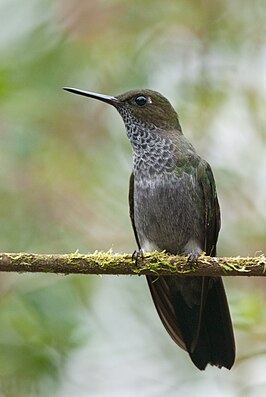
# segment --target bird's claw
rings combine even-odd
[[[197,262],[198,259],[200,255],[197,253],[191,253],[188,255],[187,262]]]
[[[194,264],[197,264],[198,259],[200,255],[201,254],[193,252],[189,254],[187,260],[187,264],[190,268],[191,269],[192,269]]]
[[[143,260],[144,258],[144,254],[142,249],[138,250],[135,250],[132,255],[132,260],[135,260],[136,267],[138,264],[139,259]]]

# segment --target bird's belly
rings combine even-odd
[[[175,178],[174,183],[165,180],[148,183],[135,183],[134,194],[134,220],[138,237],[141,247],[144,251],[165,250],[170,253],[176,254],[189,253],[193,252],[198,253],[204,249],[204,209],[203,196],[200,187],[194,183],[190,176],[180,179]]]

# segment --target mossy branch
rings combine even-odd
[[[210,257],[203,255],[198,258],[197,262],[188,262],[187,257],[169,255],[163,252],[157,252],[145,254],[143,259],[139,258],[137,264],[130,254],[112,254],[112,252],[95,252],[94,254],[82,255],[77,253],[60,255],[23,253],[0,253],[0,271],[11,272],[36,272],[68,274],[90,274],[135,275],[173,275],[200,276],[262,276],[266,275],[266,257],[262,255],[255,257]]]

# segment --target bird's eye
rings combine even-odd
[[[135,98],[135,102],[138,106],[142,107],[146,105],[148,101],[148,98],[146,96],[140,95]]]

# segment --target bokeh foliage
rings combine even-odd
[[[219,253],[225,255],[251,255],[266,250],[265,180],[266,176],[265,56],[266,8],[262,0],[250,0],[150,1],[94,0],[90,1],[2,0],[0,4],[1,31],[0,40],[0,130],[1,144],[0,167],[0,245],[2,251],[26,251],[57,253],[100,250],[133,251],[135,244],[128,216],[127,196],[128,178],[131,167],[131,152],[120,117],[105,105],[63,92],[62,87],[66,85],[114,95],[135,87],[146,87],[158,90],[169,98],[178,111],[184,132],[213,167],[223,214],[223,228],[220,236]],[[1,275],[0,318],[0,392],[4,396],[77,395],[110,395],[110,386],[114,396],[153,395],[176,395],[177,389],[195,397],[195,390],[212,390],[212,395],[223,395],[215,382],[225,382],[227,395],[259,396],[263,382],[260,377],[260,366],[266,363],[265,348],[266,315],[264,310],[265,290],[263,280],[228,280],[228,292],[237,333],[239,365],[229,374],[218,375],[212,369],[203,380],[190,364],[187,357],[175,349],[162,328],[152,308],[144,281],[79,277]],[[129,367],[132,360],[139,368],[152,367],[152,375],[146,376]],[[240,374],[252,371],[256,374],[252,381],[240,382]],[[123,380],[114,376],[112,371],[123,366]],[[125,332],[135,335],[127,338],[127,346],[121,342]],[[91,372],[82,376],[81,363]],[[149,331],[142,326],[148,319],[151,325]],[[100,383],[95,369],[106,380]],[[138,357],[133,351],[142,351]]]

